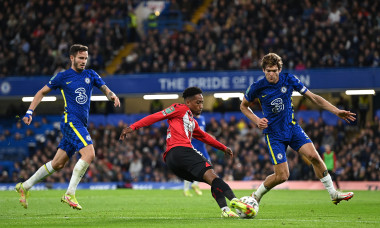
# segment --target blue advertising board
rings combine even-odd
[[[113,76],[108,76],[103,78],[109,87],[117,94],[136,94],[159,93],[180,93],[186,88],[192,86],[199,86],[205,93],[218,92],[244,92],[250,84],[264,77],[263,71],[255,70],[257,71],[205,72],[177,73],[147,74],[121,75]],[[298,76],[301,81],[310,89],[343,91],[345,89],[380,89],[380,68],[346,68],[344,69],[328,69],[296,71],[288,71]],[[51,77],[12,77],[0,79],[0,97],[15,96],[32,96],[48,82]],[[102,94],[98,89],[94,89],[93,94]],[[52,91],[52,95],[60,94],[59,91]]]

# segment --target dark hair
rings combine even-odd
[[[75,57],[76,56],[78,52],[88,51],[88,47],[80,44],[75,44],[70,47],[70,51],[69,52],[70,56],[73,55]]]
[[[190,97],[194,96],[198,94],[202,94],[202,90],[200,88],[196,87],[190,87],[186,89],[185,89],[182,96],[185,100],[186,99]]]
[[[280,56],[274,53],[269,53],[262,58],[261,63],[262,69],[265,70],[267,66],[271,67],[272,66],[277,66],[279,70],[281,69],[283,64],[282,60]]]

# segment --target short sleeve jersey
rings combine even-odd
[[[296,120],[294,116],[294,111],[292,101],[292,92],[295,90],[302,94],[306,93],[307,89],[301,81],[295,76],[291,74],[287,73],[279,73],[279,80],[276,84],[272,84],[268,82],[266,78],[264,78],[250,85],[245,94],[245,99],[250,102],[254,101],[255,98],[258,98],[262,108],[264,116],[268,121],[268,127],[262,131],[265,133],[280,132],[289,130],[291,126],[296,124]]]
[[[101,77],[94,71],[90,69],[85,69],[80,74],[71,68],[63,72],[58,73],[56,76],[52,77],[47,85],[50,88],[54,90],[56,89],[60,89],[64,100],[65,109],[64,114],[64,122],[70,122],[81,123],[85,126],[87,126],[88,119],[90,106],[90,100],[92,93],[93,87],[95,86],[98,88],[105,84]]]

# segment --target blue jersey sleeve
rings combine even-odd
[[[256,97],[255,91],[255,87],[256,83],[254,83],[250,85],[246,91],[244,96],[246,100],[250,102],[254,101],[254,100]]]
[[[293,85],[294,89],[299,92],[299,93],[303,95],[304,94],[305,94],[307,90],[308,90],[300,80],[295,75],[289,74],[289,84]]]
[[[47,86],[53,90],[57,90],[55,89],[60,88],[63,86],[61,86],[62,80],[62,74],[61,72],[57,74],[51,78],[47,85]]]
[[[105,83],[101,77],[93,70],[91,70],[92,76],[93,74],[94,82],[94,87],[95,85],[98,89],[99,88],[104,85],[105,85]]]

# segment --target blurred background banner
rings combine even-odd
[[[185,88],[192,86],[197,86],[208,92],[244,92],[250,84],[260,79],[264,76],[262,71],[255,70],[255,71],[194,72],[178,74],[174,73],[126,75],[121,75],[103,78],[107,85],[111,88],[118,94],[164,93],[171,92],[178,93],[182,92]],[[298,76],[301,81],[310,89],[345,89],[349,88],[354,89],[380,88],[380,68],[354,68],[350,69],[328,69],[320,70],[288,71]],[[21,96],[33,94],[46,84],[50,78],[48,77],[13,77],[9,78],[0,79],[1,96]],[[100,90],[94,90],[93,94],[101,94]],[[50,94],[59,94],[58,90]]]

